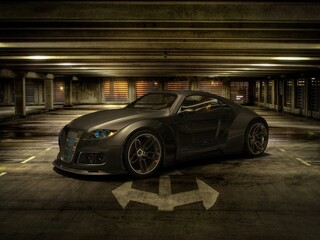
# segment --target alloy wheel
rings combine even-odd
[[[136,174],[141,175],[146,175],[152,173],[156,169],[160,162],[161,158],[161,145],[157,137],[152,134],[148,133],[143,133],[134,138],[129,147],[128,152],[128,162],[130,167]]]
[[[263,123],[259,122],[256,123],[252,125],[248,134],[248,146],[249,150],[252,155],[259,155],[263,153],[267,145],[268,141],[268,132],[266,127]]]

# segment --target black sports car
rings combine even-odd
[[[195,91],[165,91],[146,94],[122,109],[101,111],[82,116],[72,121],[61,130],[59,137],[60,152],[53,164],[59,169],[75,173],[94,175],[123,173],[127,172],[136,177],[146,177],[157,173],[160,168],[192,157],[220,153],[243,153],[249,156],[259,156],[265,151],[268,141],[268,126],[265,119],[250,110],[222,97],[208,93]]]

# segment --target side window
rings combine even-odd
[[[186,97],[181,106],[180,111],[181,112],[187,111],[204,112],[210,112],[217,108],[221,106],[221,105],[218,99],[214,98],[215,97],[196,95],[192,95],[187,97]]]

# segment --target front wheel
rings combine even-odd
[[[265,121],[261,120],[262,119],[259,119],[252,121],[249,125],[246,131],[245,138],[244,153],[250,156],[258,156],[262,154],[265,150],[267,146],[268,142],[268,126]]]
[[[143,130],[136,133],[131,136],[127,143],[125,147],[124,156],[124,165],[128,171],[132,176],[142,178],[151,176],[157,173],[161,165],[162,160],[163,156],[163,152],[162,145],[159,138],[156,134],[152,132],[147,130]]]

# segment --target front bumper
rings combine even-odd
[[[82,134],[75,134],[79,130],[64,128],[60,134],[59,139],[59,144],[60,150],[55,161],[52,163],[55,167],[61,170],[73,173],[85,175],[97,175],[120,174],[125,172],[122,162],[122,145],[114,145],[112,141],[112,137],[105,139],[93,139],[89,140],[83,139]],[[97,159],[90,159],[91,155],[100,159],[97,163]],[[88,156],[88,160],[87,158],[83,156]]]
[[[68,165],[64,165],[62,161],[58,159],[56,159],[53,163],[54,166],[59,169],[67,172],[84,175],[107,175],[112,174],[112,173],[104,171],[98,170],[91,170],[79,169],[67,166]]]

